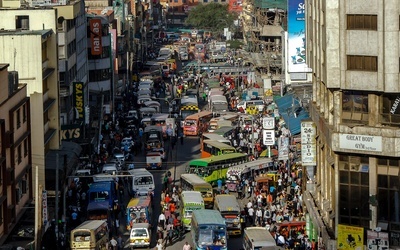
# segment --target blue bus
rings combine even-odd
[[[194,249],[199,250],[204,250],[208,247],[214,250],[227,250],[227,231],[225,221],[219,212],[215,210],[202,209],[193,211],[192,218],[191,232],[194,245]]]
[[[112,208],[115,200],[118,200],[115,183],[114,181],[106,181],[102,182],[95,182],[91,184],[89,189],[87,192],[87,196],[88,204],[92,203],[101,202],[108,202],[108,205]]]

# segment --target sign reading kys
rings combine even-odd
[[[90,30],[91,54],[94,55],[101,55],[102,53],[102,28],[101,19],[96,18],[92,18],[89,22]]]
[[[85,117],[84,98],[84,91],[83,86],[85,85],[81,82],[74,82],[73,85],[73,104],[77,111],[77,115],[76,120],[81,121],[83,121]]]
[[[302,161],[302,165],[307,166],[316,166],[316,130],[315,124],[311,121],[302,121],[301,124],[301,147]]]
[[[80,124],[73,124],[71,125],[62,125],[61,128],[61,140],[66,141],[77,139],[81,138],[82,133]]]
[[[305,23],[305,0],[288,0],[288,48],[287,52],[288,66],[288,72],[307,72],[308,67],[306,65],[306,56]]]

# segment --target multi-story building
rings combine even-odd
[[[59,93],[58,74],[57,39],[55,32],[57,28],[57,14],[55,9],[47,8],[34,8],[30,9],[0,9],[0,47],[9,49],[4,49],[0,50],[0,61],[10,62],[9,70],[19,72],[19,79],[27,84],[27,96],[30,97],[31,129],[31,139],[32,165],[34,170],[38,169],[38,183],[45,188],[45,167],[46,155],[51,149],[58,150],[60,147],[60,138]]]
[[[313,71],[313,95],[310,114],[316,126],[317,134],[316,138],[317,166],[311,172],[315,171],[315,189],[305,193],[304,199],[314,223],[330,249],[338,249],[334,241],[329,242],[341,235],[340,224],[389,233],[390,248],[399,248],[400,222],[399,192],[400,188],[399,172],[400,166],[400,151],[397,146],[400,142],[400,97],[399,70],[400,66],[399,21],[400,8],[398,1],[362,0],[343,1],[335,0],[306,0],[306,47],[308,62]]]
[[[31,200],[33,191],[32,186],[31,137],[31,129],[30,102],[27,96],[27,84],[19,84],[18,75],[17,71],[8,72],[9,64],[0,64],[0,139],[1,143],[0,156],[0,167],[1,165],[0,177],[0,245],[4,242],[7,234],[9,234],[21,215],[25,211],[24,207]]]

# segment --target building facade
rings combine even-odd
[[[305,193],[304,199],[318,229],[329,249],[338,249],[334,240],[340,234],[338,225],[346,225],[358,227],[368,230],[378,230],[389,233],[390,249],[399,249],[400,218],[399,195],[400,183],[399,179],[400,151],[397,146],[400,142],[400,110],[398,106],[400,101],[399,66],[400,49],[399,42],[399,24],[400,6],[398,1],[391,0],[387,1],[374,0],[370,1],[355,0],[349,1],[336,0],[330,1],[311,0],[306,2],[306,49],[308,64],[313,69],[313,95],[310,115],[317,128],[316,145],[317,167],[308,171],[315,174],[314,187]]]
[[[58,150],[60,146],[59,92],[58,75],[57,39],[55,31],[57,28],[57,17],[55,9],[47,8],[34,8],[30,9],[0,9],[0,47],[10,49],[4,50],[0,50],[0,61],[11,62],[9,68],[12,71],[18,71],[20,81],[26,82],[27,86],[27,96],[30,97],[31,125],[31,137],[32,165],[34,170],[38,168],[39,176],[38,183],[45,188],[45,162],[46,154],[52,149]]]
[[[24,207],[31,201],[33,192],[31,184],[32,182],[31,141],[31,133],[30,102],[27,96],[27,84],[19,84],[18,72],[14,71],[10,72],[8,70],[9,64],[0,64],[0,139],[1,143],[0,154],[0,164],[1,168],[0,173],[0,244],[2,244],[25,210]]]

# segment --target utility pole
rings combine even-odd
[[[98,144],[98,148],[97,153],[100,154],[101,142],[102,133],[103,117],[103,112],[104,98],[103,89],[101,89],[101,104],[99,114],[99,127]]]

